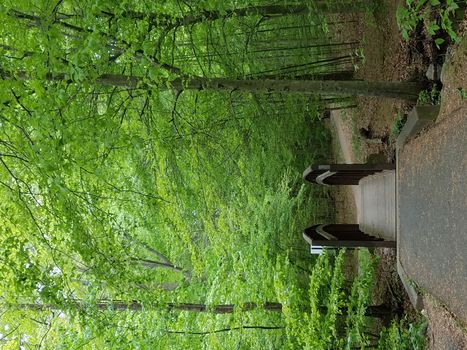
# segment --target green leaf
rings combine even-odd
[[[439,46],[445,42],[445,40],[441,38],[437,38],[436,40],[435,38],[435,43],[438,48],[441,47]]]
[[[430,23],[428,27],[427,28],[428,33],[433,36],[434,35],[437,33],[435,32],[441,28],[435,23]]]

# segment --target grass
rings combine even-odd
[[[457,90],[462,100],[463,100],[467,99],[467,90],[463,88],[458,88]]]
[[[391,129],[389,139],[392,144],[397,138],[406,122],[406,116],[404,115],[400,112],[398,112],[391,126]]]
[[[362,142],[360,136],[358,124],[358,114],[359,114],[357,109],[354,109],[350,111],[351,115],[352,129],[352,148],[356,159],[361,160],[363,155],[362,147]]]

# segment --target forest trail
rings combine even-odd
[[[353,163],[357,163],[355,154],[354,153],[352,145],[352,131],[348,130],[348,126],[343,122],[342,118],[343,118],[342,114],[339,110],[335,110],[331,112],[331,120],[337,132],[337,136],[344,161],[344,162],[349,164]],[[360,216],[360,190],[359,186],[350,186],[353,194],[356,211],[356,218],[358,223]]]
[[[401,219],[406,234],[399,243],[399,258],[410,279],[422,288],[424,313],[428,318],[428,349],[467,348],[467,334],[465,326],[467,322],[467,297],[465,293],[467,260],[464,253],[467,246],[464,213],[467,206],[466,184],[464,175],[467,170],[467,101],[461,91],[467,91],[467,74],[458,74],[467,71],[467,39],[464,35],[463,41],[455,51],[450,53],[450,63],[445,67],[441,97],[440,114],[436,123],[431,129],[409,142],[400,155],[400,159],[408,166],[404,170],[413,176],[405,176],[405,197],[409,197],[409,186],[419,197],[406,198],[404,211],[407,215]],[[333,111],[330,118],[339,142],[342,160],[346,163],[359,162],[352,145],[353,133],[351,124],[344,113],[340,111]],[[358,188],[353,188],[352,192],[357,206],[359,197]],[[419,174],[425,179],[421,185]],[[451,165],[442,164],[450,161]],[[444,211],[449,213],[440,216]]]
[[[413,249],[407,241],[404,250],[412,255],[403,259],[409,258],[423,266],[419,270],[414,267],[408,271],[410,279],[423,287],[423,313],[428,319],[427,349],[467,349],[467,323],[459,319],[466,311],[467,304],[459,307],[459,303],[466,302],[467,295],[462,296],[456,301],[454,286],[442,283],[447,279],[454,280],[460,295],[465,288],[465,276],[467,265],[464,255],[457,265],[447,249],[427,251],[418,246]],[[455,203],[450,200],[432,204],[443,210],[465,210],[467,203],[465,179],[459,176],[458,168],[466,167],[467,111],[461,109],[467,107],[467,23],[464,19],[463,26],[462,43],[451,48],[446,56],[450,64],[443,67],[440,113],[438,119],[439,137],[449,138],[453,131],[460,143],[458,149],[450,149],[453,158],[462,159],[460,164],[456,164],[452,173],[448,171],[444,180],[449,180],[451,173],[451,188],[445,188],[433,178],[426,177],[433,189],[446,197],[452,196],[466,204]],[[429,49],[425,52],[428,56],[417,50],[411,50],[405,41],[401,40],[395,17],[386,15],[376,18],[384,30],[371,28],[366,30],[367,39],[365,49],[366,64],[357,73],[357,77],[362,79],[401,80],[411,77],[423,77],[427,69],[426,61],[433,62]],[[354,150],[353,130],[361,128],[370,129],[378,136],[389,136],[397,112],[408,113],[413,106],[399,101],[386,99],[357,98],[358,108],[353,110],[333,111],[331,117],[334,138],[339,140],[340,154],[336,154],[336,162],[357,163],[374,152],[364,143],[359,157]],[[416,315],[401,284],[396,268],[396,256],[389,250],[376,249],[375,254],[381,258],[376,275],[375,300],[388,301],[388,295],[398,295],[404,302],[404,312],[406,316]],[[450,234],[456,241],[454,253],[467,249],[467,240],[465,230],[465,219],[447,222],[451,218],[441,217],[447,225],[437,232],[432,227],[429,234],[424,232],[411,232],[412,238],[417,238],[422,245],[441,235],[446,236]],[[427,134],[421,134],[406,150],[405,156],[412,155],[421,164],[421,158],[429,157],[426,150],[429,145],[431,156],[439,151],[442,145],[437,145],[437,138],[429,140]],[[448,273],[440,280],[434,276],[435,271],[439,271],[448,267]],[[351,192],[357,200],[359,196],[355,191],[349,191],[347,207],[351,207]],[[398,2],[389,2],[385,4],[395,13]],[[419,218],[410,216],[413,227],[418,223],[425,224]],[[422,206],[420,201],[412,200],[411,204],[416,207]],[[457,235],[448,228],[448,223],[456,227]],[[439,217],[437,212],[431,208],[432,218]],[[346,114],[352,114],[354,125],[347,118]],[[430,130],[431,136],[435,136],[436,130]],[[423,259],[429,260],[426,265],[422,264]],[[428,203],[436,200],[430,197]],[[425,190],[421,189],[420,198]],[[438,240],[438,246],[444,242]],[[452,248],[453,242],[447,242]],[[433,284],[437,284],[435,292]],[[434,264],[434,270],[429,269]],[[417,146],[417,150],[411,146]]]
[[[449,59],[443,68],[440,114],[432,127],[407,143],[399,152],[399,217],[398,258],[409,278],[419,287],[423,294],[423,306],[430,320],[430,348],[434,349],[449,348],[467,349],[467,258],[465,254],[467,247],[467,238],[465,228],[465,211],[467,207],[467,181],[465,177],[467,170],[467,101],[460,91],[467,91],[467,38],[465,34],[458,47],[451,51]],[[439,305],[445,306],[447,310],[443,310]]]

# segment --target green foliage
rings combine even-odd
[[[463,88],[458,88],[457,90],[462,100],[463,99],[467,99],[467,90]]]
[[[146,1],[68,0],[52,3],[48,1],[5,0],[0,11],[0,55],[2,83],[0,87],[0,266],[1,326],[13,330],[1,340],[3,348],[40,347],[59,349],[186,349],[273,349],[300,346],[311,348],[343,345],[342,329],[359,339],[359,331],[340,322],[345,306],[356,321],[367,303],[369,271],[358,277],[349,305],[345,298],[342,255],[321,257],[315,265],[301,236],[303,228],[318,220],[330,218],[331,205],[324,189],[302,184],[301,171],[311,163],[326,159],[329,150],[330,134],[316,117],[325,104],[316,96],[245,93],[234,90],[185,89],[191,80],[217,78],[290,78],[346,72],[356,61],[348,49],[331,47],[320,11],[291,16],[288,12],[269,16],[231,11],[248,7],[272,4],[266,1],[199,1],[190,3]],[[262,305],[279,300],[283,305],[283,313],[263,310]],[[198,312],[175,309],[181,303],[203,305]],[[217,313],[214,305],[235,305],[233,313]]]
[[[394,142],[397,138],[406,122],[406,116],[400,112],[399,111],[396,115],[394,120],[391,126],[390,138],[391,142]]]
[[[365,332],[366,321],[365,314],[366,308],[370,303],[375,270],[378,260],[370,254],[366,248],[359,251],[359,272],[357,277],[353,282],[349,298],[348,307],[348,316],[346,320],[346,329],[347,333],[346,342],[346,348],[353,348],[354,346],[363,347],[369,344],[369,339]]]
[[[344,251],[340,251],[333,263],[329,254],[325,253],[319,257],[313,269],[308,290],[308,303],[304,304],[300,297],[300,293],[295,288],[290,288],[291,277],[283,273],[277,274],[275,287],[278,294],[278,299],[283,305],[283,313],[285,320],[289,348],[302,348],[306,349],[329,348],[337,342],[337,320],[341,315],[344,304],[344,295],[343,291],[344,281],[342,270],[344,255]]]
[[[387,349],[392,350],[421,350],[426,348],[426,337],[427,321],[423,320],[416,323],[408,323],[404,318],[400,322],[393,321],[390,326],[382,331],[380,340],[378,345],[378,349],[385,350]]]
[[[418,1],[410,0],[406,0],[405,3],[406,7],[398,7],[396,14],[396,17],[399,28],[401,31],[402,36],[405,40],[409,40],[410,34],[416,27],[419,22],[424,20],[425,16],[428,16],[424,10],[424,6],[427,4],[427,0]]]
[[[446,41],[441,37],[444,32],[455,42],[459,41],[456,32],[455,34],[453,16],[455,19],[456,13],[459,9],[459,4],[466,1],[448,0],[444,2],[437,0],[405,0],[405,7],[398,7],[396,15],[397,22],[402,36],[405,40],[409,40],[411,34],[415,29],[419,23],[423,23],[428,34],[434,39],[435,44],[438,48]]]
[[[355,60],[354,61],[353,67],[355,71],[359,70],[361,66],[362,66],[365,64],[366,60],[363,48],[359,48],[354,51]]]
[[[325,159],[331,138],[322,123],[314,119],[322,105],[315,97],[214,91],[171,91],[171,82],[180,78],[185,84],[190,77],[290,76],[323,73],[340,66],[323,66],[318,62],[333,54],[312,45],[305,46],[322,30],[319,24],[301,28],[297,23],[306,25],[310,16],[283,16],[260,22],[261,16],[229,16],[230,6],[254,6],[249,2],[198,2],[190,4],[124,1],[66,1],[58,2],[3,1],[0,52],[2,83],[0,90],[0,210],[2,221],[0,228],[2,324],[13,330],[1,343],[6,348],[44,346],[55,349],[136,348],[146,349],[189,348],[281,348],[285,341],[281,314],[260,309],[266,301],[275,301],[274,279],[277,259],[288,256],[287,274],[296,273],[297,267],[310,271],[312,265],[300,233],[317,216],[326,215],[327,199],[319,205],[310,198],[323,190],[301,184],[301,171],[313,161]],[[232,314],[168,311],[170,303],[200,303],[209,308],[218,304],[235,304],[239,309]],[[117,311],[114,303],[132,303],[136,300],[143,309],[137,312]],[[298,41],[285,65],[284,60],[290,38]],[[309,282],[302,272],[293,283],[300,289]],[[188,13],[197,22],[189,26],[177,24]],[[116,78],[122,74],[139,78],[134,85]],[[240,312],[245,303],[257,303],[258,310]],[[206,10],[212,11],[219,20],[206,18]],[[258,326],[274,327],[269,331],[242,326]]]
[[[440,98],[441,100],[440,92],[437,87],[438,86],[434,85],[433,86],[430,90],[422,90],[419,94],[417,102],[417,105],[436,105],[440,104]]]
[[[367,250],[359,250],[359,273],[352,283],[351,291],[347,291],[343,269],[345,256],[344,251],[340,251],[335,257],[326,252],[318,258],[313,269],[308,290],[308,303],[304,304],[302,298],[303,290],[298,289],[294,283],[294,274],[286,274],[283,269],[287,268],[288,263],[283,264],[278,261],[279,266],[275,281],[275,286],[278,297],[283,306],[283,315],[286,326],[288,348],[319,349],[344,349],[363,348],[371,343],[368,332],[369,319],[366,315],[367,308],[371,301],[372,290],[375,268],[378,262]]]

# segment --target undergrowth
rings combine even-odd
[[[398,25],[400,29],[402,37],[407,41],[411,37],[412,33],[420,23],[424,26],[428,34],[434,41],[435,45],[439,48],[445,41],[446,36],[454,42],[458,42],[458,37],[455,31],[459,20],[457,17],[462,16],[462,11],[461,7],[465,7],[467,2],[463,0],[459,1],[453,0],[439,1],[441,0],[405,0],[405,6],[398,7],[396,15]]]
[[[400,112],[398,112],[391,126],[390,139],[391,141],[395,140],[400,133],[406,121],[406,117]]]
[[[409,324],[406,320],[394,321],[386,328],[382,328],[375,323],[375,318],[369,316],[369,306],[372,302],[372,291],[378,259],[366,249],[358,250],[359,270],[358,274],[351,283],[350,291],[347,287],[346,279],[343,269],[345,257],[345,251],[341,250],[335,255],[327,251],[319,257],[311,274],[308,290],[308,301],[304,304],[303,293],[298,290],[292,282],[294,277],[285,273],[285,267],[287,263],[278,262],[278,272],[275,279],[275,289],[279,300],[282,304],[289,348],[318,349],[363,349],[367,348],[392,349],[422,349],[424,342],[424,324]]]
[[[426,320],[422,320],[416,323],[409,323],[405,318],[400,321],[393,321],[390,326],[381,332],[381,338],[378,345],[378,349],[383,350],[421,350],[426,348],[426,338],[427,322]]]
[[[440,104],[441,100],[440,91],[436,85],[433,85],[431,89],[429,90],[423,90],[419,93],[417,103],[417,105],[436,105]]]
[[[34,302],[40,294],[45,306],[51,300],[65,304],[77,296],[94,306],[101,298],[132,303],[138,299],[144,307],[140,314],[101,310],[87,315],[64,309],[64,317],[49,327],[48,315],[36,308],[10,344],[24,335],[41,344],[46,334],[49,348],[105,348],[111,339],[116,348],[247,349],[282,348],[284,332],[289,348],[328,349],[374,346],[377,341],[365,312],[370,302],[376,261],[366,250],[361,250],[359,274],[348,291],[343,270],[344,252],[320,255],[316,263],[305,248],[300,232],[315,220],[331,218],[327,191],[302,183],[301,173],[311,163],[326,161],[329,154],[329,131],[317,117],[319,110],[342,106],[342,99],[332,95],[324,99],[289,94],[254,94],[235,91],[173,91],[142,84],[136,92],[107,86],[92,87],[79,75],[99,76],[100,72],[147,74],[148,81],[162,80],[180,71],[180,76],[226,77],[230,79],[300,79],[309,76],[317,78],[347,74],[363,62],[364,56],[356,43],[338,42],[332,34],[348,27],[348,22],[331,20],[324,31],[323,15],[310,11],[306,16],[228,16],[229,1],[172,2],[164,8],[169,25],[153,24],[146,15],[128,19],[133,9],[156,14],[161,10],[157,2],[123,2],[119,11],[108,18],[107,1],[84,1],[83,9],[96,7],[83,16],[81,9],[67,5],[63,13],[55,12],[65,2],[60,1],[52,11],[49,2],[42,9],[24,1],[18,3],[32,13],[57,14],[57,21],[42,20],[35,15],[22,15],[21,26],[17,10],[3,11],[2,19],[16,33],[18,48],[2,45],[3,59],[21,72],[55,64],[58,71],[70,69],[77,84],[62,84],[47,77],[44,87],[36,81],[7,87],[1,97],[8,96],[2,106],[18,120],[4,118],[1,130],[7,152],[19,152],[7,162],[15,170],[2,173],[7,183],[24,183],[29,190],[41,185],[47,200],[30,200],[27,214],[23,202],[12,203],[11,198],[18,195],[9,185],[3,186],[1,202],[14,226],[11,237],[45,248],[39,253],[38,269],[47,279],[53,293],[35,287],[42,277],[28,270],[29,262],[20,260],[6,275],[14,282],[1,284],[12,295],[24,295]],[[207,307],[229,303],[229,305],[263,305],[268,300],[282,302],[282,314],[258,310],[218,315],[145,309],[146,305],[204,302]],[[57,253],[63,249],[63,261],[59,260],[62,279],[49,276],[50,262],[57,262],[48,248],[51,242],[41,232],[52,231]],[[155,247],[161,261],[150,273],[144,247]],[[260,325],[257,331],[237,332],[245,325]],[[344,2],[347,10],[366,2]],[[27,162],[28,176],[19,181],[14,174],[24,174]],[[176,289],[158,288],[162,280]],[[250,1],[238,1],[238,7],[252,6]],[[76,263],[91,268],[79,272]],[[263,328],[276,326],[277,334]],[[29,278],[21,278],[16,266]],[[11,318],[23,320],[21,312]],[[74,313],[82,317],[72,323]],[[22,159],[26,153],[34,162]],[[359,155],[359,140],[354,140]]]

